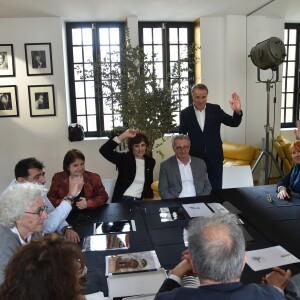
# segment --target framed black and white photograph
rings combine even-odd
[[[0,77],[11,77],[15,76],[15,67],[14,60],[13,45],[11,44],[0,44]]]
[[[30,112],[31,117],[51,116],[55,116],[56,115],[55,106],[54,85],[31,85],[33,86],[28,86],[29,100]]]
[[[0,86],[0,117],[10,117],[19,116],[18,105],[17,86],[15,85],[12,85],[8,86]]]
[[[26,61],[27,75],[30,76],[49,75],[53,75],[52,64],[52,59],[51,44],[49,43],[35,43],[31,44],[25,44],[25,51]]]

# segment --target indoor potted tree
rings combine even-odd
[[[192,50],[188,50],[186,57],[182,58],[176,62],[167,77],[166,83],[157,78],[155,67],[155,56],[147,57],[142,47],[132,47],[127,33],[127,39],[126,46],[119,52],[115,52],[111,55],[109,60],[94,63],[94,76],[100,76],[101,80],[101,88],[102,95],[106,97],[108,104],[113,107],[114,113],[120,117],[124,127],[118,130],[122,131],[126,128],[134,128],[146,132],[150,139],[149,154],[152,153],[155,141],[161,138],[164,142],[164,134],[174,132],[177,125],[175,119],[181,99],[179,95],[188,94],[187,74],[190,69],[188,69]],[[159,150],[160,143],[156,144],[156,151],[163,155]],[[186,77],[181,77],[184,72]]]

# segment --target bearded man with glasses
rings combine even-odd
[[[209,181],[205,162],[201,159],[189,155],[190,147],[190,141],[189,137],[183,134],[180,134],[173,137],[172,142],[172,147],[175,153],[176,154],[161,163],[159,177],[159,185],[158,185],[160,197],[163,199],[169,199],[209,195],[212,189]]]

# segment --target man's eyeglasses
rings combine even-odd
[[[179,146],[175,147],[175,149],[176,151],[185,150],[185,151],[189,149],[191,147],[187,145],[184,146],[180,147],[182,146]]]
[[[35,212],[24,212],[30,214],[35,214],[39,216],[40,217],[41,217],[43,213],[47,208],[47,206],[43,206],[45,207],[41,207]]]

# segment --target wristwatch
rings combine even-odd
[[[65,234],[67,229],[73,229],[73,226],[71,225],[70,225],[63,227],[64,228],[60,231],[64,234]]]
[[[74,197],[70,195],[67,195],[67,196],[62,199],[64,200],[68,200],[71,202],[71,206],[74,202]]]

